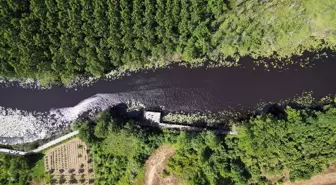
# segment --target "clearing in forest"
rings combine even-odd
[[[160,147],[150,156],[146,163],[145,180],[145,185],[178,185],[180,184],[178,180],[175,176],[171,175],[167,177],[162,177],[162,173],[164,172],[164,169],[167,164],[170,157],[175,153],[175,149],[171,147],[165,145]]]
[[[93,176],[93,167],[92,160],[89,154],[89,150],[84,142],[77,138],[75,138],[52,149],[47,151],[45,158],[45,170],[51,174],[51,184],[68,184],[77,185],[92,184],[94,183]]]
[[[322,173],[322,174],[314,176],[309,180],[307,181],[300,181],[293,183],[287,182],[283,184],[286,185],[335,185],[336,183],[336,164],[333,165]]]

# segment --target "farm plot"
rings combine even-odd
[[[69,184],[74,185],[79,185],[94,184],[94,177],[92,160],[89,154],[89,150],[84,142],[77,138],[75,138],[48,151],[45,156],[45,169],[50,173],[52,177],[51,184],[56,185],[60,184],[67,185]]]

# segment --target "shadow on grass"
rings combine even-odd
[[[34,167],[37,163],[39,161],[43,159],[44,155],[45,154],[39,153],[30,153],[24,156],[24,157],[27,162],[28,163],[30,167]]]

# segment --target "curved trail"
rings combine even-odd
[[[169,158],[175,153],[175,149],[168,146],[160,146],[149,158],[146,162],[145,179],[145,185],[157,185],[162,184],[160,185],[177,184],[175,183],[165,183],[163,178],[160,175],[163,171],[168,162]]]

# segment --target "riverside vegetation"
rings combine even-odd
[[[140,127],[135,120],[117,116],[112,111],[106,111],[99,114],[94,122],[86,122],[82,125],[80,135],[92,148],[95,167],[95,179],[98,184],[143,184],[145,162],[153,151],[161,145],[169,145],[175,148],[176,152],[170,160],[166,170],[166,174],[173,174],[187,184],[231,184],[259,184],[280,183],[288,181],[306,180],[321,172],[336,161],[336,141],[335,130],[336,108],[328,105],[318,109],[295,109],[288,107],[275,115],[271,114],[261,114],[237,124],[238,135],[223,136],[208,132],[199,133],[191,132],[176,132],[156,130]]]
[[[20,156],[13,156],[2,154],[0,154],[0,184],[5,185],[29,185],[33,181],[37,182],[41,181],[50,182],[50,175],[46,174],[44,168],[44,160],[42,155],[38,155]]]
[[[187,64],[196,65],[208,61],[219,62],[228,58],[238,59],[243,56],[278,58],[287,58],[294,55],[301,55],[305,50],[312,51],[318,51],[324,49],[334,49],[336,42],[336,20],[335,1],[331,0],[320,1],[310,0],[303,1],[299,0],[264,1],[254,0],[245,1],[233,0],[224,1],[212,0],[113,0],[103,1],[81,0],[0,0],[0,18],[1,22],[0,31],[0,76],[19,79],[32,78],[38,79],[45,83],[60,83],[67,84],[78,75],[87,74],[91,76],[102,77],[112,70],[125,69],[140,69],[148,67],[164,66],[171,61],[183,61]]]
[[[186,184],[211,184],[215,185],[223,183],[228,184],[261,184],[280,183],[288,181],[306,180],[321,172],[336,161],[336,125],[334,121],[336,117],[336,108],[332,104],[313,109],[304,108],[296,109],[289,107],[276,113],[266,113],[253,116],[236,124],[237,135],[216,135],[211,132],[175,132],[167,130],[162,130],[139,126],[138,121],[119,113],[114,109],[105,111],[97,115],[95,121],[79,121],[80,131],[79,137],[86,141],[91,149],[94,161],[95,180],[96,184],[144,184],[144,164],[149,157],[160,145],[168,145],[175,148],[176,152],[169,161],[165,174],[173,174]],[[34,162],[40,158],[34,156],[24,157],[17,157],[0,154],[0,184],[25,185],[39,179],[46,180],[51,179],[44,174],[42,161]]]
[[[26,160],[22,157],[14,157],[2,154],[0,154],[0,183],[5,185],[9,184],[16,185],[24,185],[28,184],[28,176],[30,169],[28,164]]]
[[[336,115],[335,100],[332,96],[325,97],[318,101],[314,100],[311,93],[307,92],[286,103],[298,107],[295,109],[288,107],[284,110],[279,106],[270,109],[274,114],[267,114],[243,116],[238,114],[222,112],[207,114],[196,113],[196,114],[170,113],[163,119],[191,124],[206,123],[212,126],[220,126],[227,121],[226,116],[231,117],[231,123],[237,124],[238,136],[223,136],[210,133],[175,132],[156,130],[138,126],[137,112],[145,107],[137,102],[128,102],[127,110],[120,110],[116,107],[99,114],[94,122],[84,121],[77,123],[80,128],[80,137],[90,144],[96,164],[95,168],[100,170],[95,170],[98,184],[142,184],[144,176],[143,165],[154,150],[162,145],[169,145],[175,148],[177,152],[170,162],[166,172],[174,174],[182,179],[188,184],[216,184],[221,181],[234,184],[280,182],[290,180],[306,179],[320,172],[335,161],[334,155],[336,138],[333,134],[336,128],[334,121]],[[18,157],[0,154],[0,184],[28,184],[41,181],[50,182],[51,177],[44,173],[43,157],[38,155]],[[313,109],[308,109],[304,107],[316,107]],[[240,175],[236,170],[242,170]],[[131,111],[133,114],[124,114]]]

